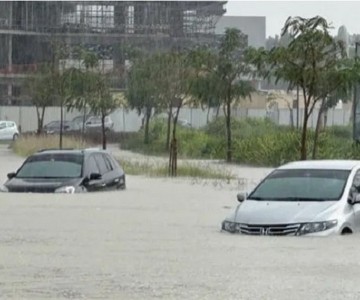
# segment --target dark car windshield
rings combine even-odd
[[[16,176],[18,178],[77,178],[82,176],[83,155],[77,154],[58,154],[46,154],[36,155],[29,157],[21,168],[18,172]]]
[[[275,170],[261,183],[257,187],[249,196],[248,199],[259,200],[290,201],[310,201],[333,200],[338,200],[340,199],[346,184],[350,171],[346,170],[333,170],[311,169],[292,169]]]

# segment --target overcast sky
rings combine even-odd
[[[341,25],[345,25],[349,33],[349,34],[360,33],[360,1],[258,1],[254,0],[250,1],[238,1],[230,0],[226,5],[227,12],[226,15],[247,16],[266,16],[266,36],[275,36],[275,34],[280,34],[282,28],[288,16],[294,16],[311,17],[319,15],[327,19],[336,29],[332,32],[336,34],[338,29]]]

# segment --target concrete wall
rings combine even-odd
[[[37,117],[35,107],[26,107],[0,106],[0,120],[6,119],[15,121],[21,128],[23,132],[34,131],[37,129]],[[267,117],[271,119],[276,123],[282,125],[290,125],[290,109],[275,109],[271,110],[250,108],[237,108],[232,111],[233,116],[240,119],[248,117],[255,118],[262,118]],[[119,132],[123,131],[128,132],[136,131],[140,129],[142,121],[142,116],[139,116],[136,111],[131,111],[123,109],[118,109],[110,115],[114,123],[114,131]],[[208,110],[189,108],[181,109],[179,118],[189,121],[194,128],[199,128],[207,124]],[[349,125],[351,118],[351,109],[333,109],[328,111],[327,126],[340,125]],[[60,119],[60,109],[57,107],[51,107],[46,109],[45,120],[45,124],[51,121]],[[315,128],[318,111],[316,108],[309,121],[309,127]],[[64,111],[64,116],[65,120],[70,120],[80,114],[77,111],[69,112]],[[209,120],[215,119],[217,111],[214,108],[209,110]],[[296,125],[297,116],[296,109],[293,109],[294,125]],[[303,110],[299,110],[299,119],[301,125],[303,118]],[[223,115],[223,111],[220,108],[219,115]]]

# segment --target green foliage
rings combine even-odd
[[[191,55],[191,62],[196,71],[196,75],[192,77],[192,82],[190,92],[203,106],[207,105],[220,107],[223,104],[225,115],[226,133],[227,161],[232,161],[232,135],[230,123],[231,115],[231,107],[242,99],[250,96],[254,89],[249,81],[242,80],[241,77],[249,74],[251,70],[248,63],[245,59],[243,53],[245,46],[245,37],[237,28],[227,28],[223,37],[221,38],[219,48],[217,51],[202,49],[195,50]]]
[[[288,45],[275,47],[270,50],[258,49],[260,50],[249,49],[246,54],[247,60],[253,64],[256,68],[256,73],[270,80],[274,78],[278,81],[282,80],[289,84],[289,89],[293,89],[298,86],[303,93],[304,109],[304,120],[302,128],[302,134],[300,151],[302,160],[307,158],[307,127],[309,118],[311,115],[317,102],[324,101],[324,108],[329,108],[335,105],[339,96],[348,98],[350,90],[354,82],[359,80],[359,65],[352,59],[347,59],[343,44],[329,34],[330,27],[326,19],[317,16],[312,18],[290,17],[286,20],[281,36],[287,35],[290,37]],[[315,145],[317,140],[317,136],[315,136]],[[314,156],[316,148],[314,144]]]
[[[250,119],[239,120],[232,118],[231,125],[234,136],[233,151],[233,160],[237,163],[261,166],[277,166],[284,163],[301,159],[300,158],[299,152],[302,130],[294,130],[287,126],[280,126],[267,119]],[[179,138],[179,155],[184,158],[213,159],[224,159],[226,156],[226,142],[223,138],[226,131],[223,118],[219,118],[214,120],[203,128],[198,130],[185,128],[179,128],[178,134]],[[351,128],[347,126],[334,126],[320,132],[318,143],[318,159],[360,159],[360,148],[353,145],[351,137]],[[150,133],[151,135],[150,144],[145,146],[142,141],[140,132],[125,143],[125,148],[148,154],[165,154],[162,146],[166,135],[166,125],[164,121],[157,120],[151,127]],[[308,130],[307,139],[307,152],[311,154],[315,132],[312,130]]]

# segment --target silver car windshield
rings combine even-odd
[[[344,190],[350,171],[346,170],[299,169],[298,169],[286,169],[281,170],[276,170],[266,177],[247,198],[251,200],[294,201],[318,201],[339,200]]]

